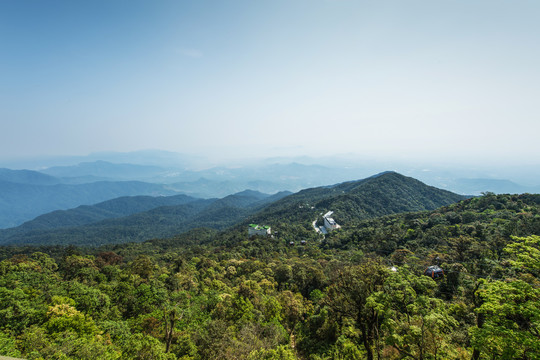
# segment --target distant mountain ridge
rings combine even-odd
[[[83,205],[89,205],[123,196],[148,195],[152,196],[163,195],[185,194],[201,198],[220,198],[249,188],[266,193],[274,193],[288,189],[296,191],[304,187],[322,183],[335,177],[329,169],[321,166],[296,164],[258,164],[254,166],[239,168],[218,167],[196,171],[183,168],[169,168],[153,165],[142,165],[98,160],[82,162],[78,164],[50,167],[39,171],[0,169],[0,228],[7,228],[17,226],[38,216],[56,210],[64,210]]]
[[[172,206],[184,204],[199,200],[199,199],[184,195],[176,195],[172,196],[161,196],[157,197],[147,196],[127,196],[105,201],[94,205],[82,205],[76,208],[65,210],[58,210],[36,217],[34,220],[28,221],[17,227],[10,229],[19,232],[38,230],[46,230],[90,224],[104,220],[122,217],[164,206]]]
[[[49,185],[9,182],[0,180],[0,228],[16,226],[37,216],[55,210],[72,208],[84,204],[93,204],[122,196],[141,195],[163,196],[179,194],[164,185],[147,183],[136,181],[114,182],[106,181],[72,185],[58,183]]]
[[[306,189],[294,194],[280,193],[272,196],[253,191],[245,191],[219,199],[197,199],[180,205],[164,206],[122,217],[112,218],[79,226],[26,231],[10,233],[11,229],[0,232],[0,244],[65,244],[94,245],[170,237],[194,228],[203,227],[221,230],[234,225],[240,226],[250,222],[256,222],[272,225],[288,223],[294,226],[303,226],[308,232],[312,221],[324,211],[333,210],[335,219],[344,224],[351,220],[367,219],[385,215],[412,211],[431,210],[460,201],[467,197],[426,185],[419,181],[393,172],[386,172],[362,180],[340,183],[335,185]],[[85,209],[76,209],[78,216],[87,216],[79,212]],[[99,211],[109,210],[100,205]],[[107,204],[117,204],[116,200]],[[96,215],[104,216],[103,212]]]
[[[61,182],[60,180],[54,177],[37,171],[27,170],[13,170],[4,168],[0,168],[0,182],[18,183],[22,184],[35,185],[52,185],[57,184]]]
[[[140,241],[156,238],[170,237],[197,227],[221,229],[236,223],[267,204],[290,194],[287,191],[271,195],[249,190],[220,199],[198,199],[183,195],[156,198],[142,197],[125,197],[108,201],[92,206],[83,206],[65,211],[56,211],[39,217],[16,228],[0,230],[0,244],[67,244],[90,245],[134,241]]]
[[[166,169],[156,166],[119,163],[113,163],[100,160],[92,162],[83,162],[76,165],[68,166],[57,166],[44,169],[39,172],[58,178],[72,178],[89,177],[102,178],[112,180],[144,180],[161,175],[166,172]]]
[[[507,193],[540,193],[536,167],[510,169],[519,171],[527,177],[512,176],[512,172],[488,172],[464,166],[448,171],[438,165],[413,167],[406,169],[396,161],[384,162],[362,159],[332,157],[324,158],[277,158],[245,161],[226,165],[204,161],[196,155],[181,154],[159,151],[139,151],[130,153],[100,153],[81,156],[29,161],[27,165],[40,171],[0,169],[0,228],[17,226],[47,212],[94,204],[121,196],[148,195],[152,196],[182,194],[200,198],[221,198],[248,188],[265,193],[274,193],[285,190],[294,191],[337,183],[350,179],[361,178],[386,168],[395,168],[407,174],[439,188],[467,195],[479,195],[484,192]],[[136,188],[128,184],[129,191],[124,191],[118,181],[131,181],[152,184]],[[77,185],[79,190],[65,185]],[[102,182],[101,186],[89,185]]]
[[[456,179],[450,182],[449,186],[460,189],[461,192],[473,195],[479,195],[484,192],[489,192],[509,194],[534,193],[540,192],[540,187],[528,186],[524,186],[508,180],[483,178],[459,178],[461,179]]]

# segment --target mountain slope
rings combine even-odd
[[[219,199],[210,199],[206,200],[190,198],[184,195],[154,199],[154,203],[159,202],[183,202],[182,204],[171,206],[162,206],[146,211],[142,211],[123,217],[111,216],[120,212],[134,211],[126,203],[138,200],[138,198],[124,198],[108,201],[92,207],[81,207],[63,212],[56,212],[39,217],[21,227],[0,231],[0,244],[64,244],[95,245],[169,237],[197,227],[206,227],[216,229],[222,229],[232,225],[242,220],[255,210],[259,209],[267,203],[288,195],[286,192],[270,195],[252,191],[246,191]],[[107,219],[77,226],[66,227],[70,222],[74,224],[99,218],[99,216],[107,216]],[[48,218],[56,219],[56,227],[43,221]],[[62,215],[70,215],[62,220]]]
[[[47,230],[34,230],[9,236],[0,236],[0,245],[21,245],[25,244],[42,245],[70,244],[83,245],[100,245],[108,243],[117,243],[146,240],[158,237],[169,237],[184,231],[185,225],[196,214],[200,212],[215,200],[197,200],[187,204],[172,206],[166,206],[120,218],[109,219],[86,225]]]
[[[126,216],[164,206],[171,206],[185,204],[199,199],[183,195],[175,195],[173,196],[162,196],[158,197],[146,196],[130,196],[120,197],[93,205],[82,205],[73,209],[55,211],[39,216],[34,219],[14,228],[4,230],[2,233],[21,234],[28,231],[37,230],[46,230],[90,224],[104,220]]]
[[[361,180],[342,183],[331,186],[321,187],[303,190],[274,203],[253,217],[253,221],[269,223],[275,220],[285,219],[289,221],[302,222],[311,221],[322,212],[330,210],[334,211],[334,217],[339,221],[346,222],[351,219],[365,219],[394,213],[425,210],[430,210],[462,200],[467,197],[426,185],[415,179],[393,172],[386,172]]]
[[[36,171],[26,170],[13,170],[4,168],[0,168],[0,181],[5,181],[5,182],[25,184],[36,185],[52,185],[57,184],[61,182],[60,180],[52,176],[41,173]]]
[[[163,185],[133,181],[119,182],[101,182],[73,185],[62,184],[46,185],[41,185],[0,181],[0,228],[17,226],[42,214],[61,209],[67,209],[86,204],[93,204],[122,196],[145,195],[173,195],[178,194]]]

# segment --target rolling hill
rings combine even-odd
[[[36,177],[30,183],[27,176],[21,180],[22,174],[17,174],[19,181],[28,181],[24,183],[0,180],[0,228],[17,226],[40,215],[56,210],[67,209],[86,204],[87,205],[93,204],[123,196],[143,195],[162,196],[179,194],[163,185],[146,183],[137,181],[117,181],[113,182],[105,181],[73,185],[57,183],[43,184],[43,182],[52,181],[50,177]],[[12,180],[16,180],[13,173]]]
[[[90,207],[82,207],[62,212],[55,212],[41,216],[19,227],[0,231],[0,245],[16,244],[63,244],[96,245],[134,241],[142,241],[154,238],[170,237],[197,227],[206,227],[220,230],[235,224],[266,205],[290,194],[286,192],[270,195],[248,190],[219,199],[197,199],[182,195],[151,199],[140,197],[115,199]],[[141,210],[143,206],[151,206],[161,204],[161,205],[145,211]],[[121,213],[129,216],[119,217]]]
[[[127,196],[105,201],[94,205],[82,205],[76,208],[65,210],[58,210],[39,216],[32,220],[28,221],[17,227],[4,230],[4,233],[22,233],[34,230],[50,230],[65,227],[71,227],[89,224],[104,220],[122,217],[164,206],[172,206],[186,204],[200,199],[184,195],[175,195],[173,196],[161,196],[157,197],[147,196]]]

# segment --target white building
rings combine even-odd
[[[336,222],[333,218],[329,217],[334,213],[332,211],[328,211],[323,217],[324,221],[324,226],[328,232],[340,228],[340,225],[336,223]]]
[[[253,236],[258,235],[267,236],[271,235],[271,230],[270,226],[262,226],[255,224],[250,224],[248,228],[248,236]]]

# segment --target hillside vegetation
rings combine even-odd
[[[411,212],[367,219],[351,218],[342,228],[326,236],[298,237],[300,223],[277,228],[276,236],[248,238],[246,227],[240,225],[222,232],[205,229],[195,229],[172,238],[125,244],[111,244],[96,248],[54,247],[0,247],[0,354],[28,358],[99,359],[313,359],[540,359],[540,195],[485,195],[428,211]],[[437,281],[423,274],[425,267],[436,264],[444,270],[446,276]],[[301,239],[309,239],[305,245],[299,245]]]
[[[253,215],[243,226],[250,222],[266,224],[271,226],[290,235],[290,240],[299,239],[318,239],[317,235],[313,230],[312,224],[315,220],[322,226],[322,215],[329,211],[334,211],[333,216],[338,223],[349,226],[358,221],[396,213],[424,210],[431,210],[444,205],[448,205],[462,200],[467,197],[429,186],[415,179],[393,172],[386,172],[363,180],[347,182],[336,185],[306,189],[271,204],[261,211]]]

